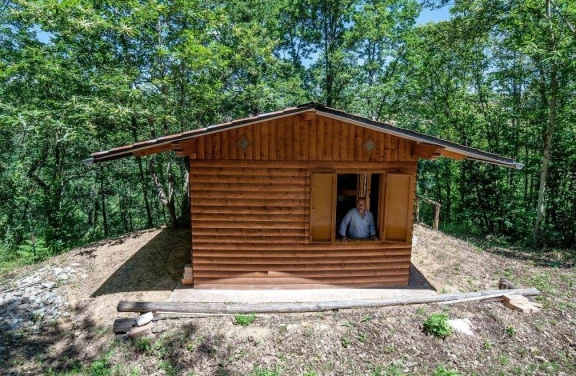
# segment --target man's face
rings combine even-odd
[[[362,199],[357,201],[357,209],[360,213],[364,213],[366,206],[366,201]]]

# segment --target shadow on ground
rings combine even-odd
[[[150,241],[142,247],[129,259],[122,265],[92,294],[92,298],[104,295],[122,292],[173,290],[182,277],[184,266],[190,262],[190,231],[186,229],[173,230],[169,229],[164,229]]]
[[[409,282],[408,286],[398,287],[395,289],[410,289],[427,290],[438,291],[416,267],[412,262],[410,265],[410,269]]]

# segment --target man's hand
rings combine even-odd
[[[345,236],[344,235],[341,239],[342,242],[347,242],[348,240],[349,239]]]
[[[372,237],[371,235],[371,240],[377,241],[378,240],[379,240],[377,236],[373,235]]]

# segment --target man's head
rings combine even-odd
[[[359,199],[358,197],[357,205],[356,207],[358,211],[362,214],[365,212],[366,208],[366,200],[364,197],[360,197]]]

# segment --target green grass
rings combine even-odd
[[[516,329],[512,326],[508,326],[505,330],[506,334],[510,337],[513,337],[516,333]]]
[[[280,372],[279,368],[272,370],[267,369],[259,367],[256,367],[250,375],[251,376],[279,376]]]
[[[434,313],[429,316],[429,318],[424,321],[423,328],[423,332],[427,335],[432,335],[443,339],[447,337],[452,333],[452,329],[448,322],[449,316],[445,313]]]
[[[248,315],[238,314],[234,316],[234,324],[246,327],[247,326],[254,322],[257,316],[253,313]]]
[[[445,368],[445,366],[441,365],[434,370],[433,376],[462,376],[460,373],[455,370]]]

